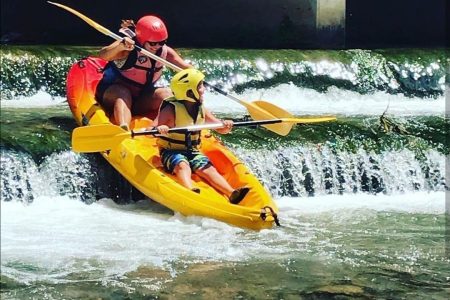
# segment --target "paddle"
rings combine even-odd
[[[247,102],[233,96],[209,83],[205,82],[205,85],[208,86],[217,92],[242,105],[246,107],[253,120],[259,120],[285,118],[291,118],[294,116],[287,111],[269,102],[260,100],[252,102]],[[58,3],[47,1],[49,3],[71,12],[83,20],[98,31],[116,40],[122,40],[122,37],[107,29],[86,16],[71,8]],[[275,124],[267,124],[262,126],[280,135],[284,136],[288,134],[292,128],[293,124],[288,122],[283,122]],[[134,47],[142,53],[176,71],[181,71],[181,68],[171,63],[156,55],[137,45]]]
[[[75,152],[99,152],[111,149],[121,142],[125,139],[143,135],[156,135],[160,133],[155,129],[147,131],[136,132],[132,131],[130,132],[124,130],[118,126],[111,124],[103,124],[99,125],[94,125],[75,128],[72,135],[72,147]],[[292,125],[298,123],[315,123],[325,121],[324,116],[319,119],[315,118],[289,118],[266,120],[235,122],[233,127],[264,125],[282,123],[291,123]],[[206,124],[175,128],[171,128],[169,132],[185,133],[205,129],[215,129],[224,127],[222,123],[214,123],[210,124]],[[334,117],[329,117],[328,121],[334,120]]]

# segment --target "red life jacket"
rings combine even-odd
[[[126,61],[120,68],[114,63],[110,64],[118,71],[120,78],[126,82],[142,88],[147,84],[156,82],[161,76],[163,68],[163,64],[141,53],[137,50],[132,50],[128,56]],[[163,45],[155,54],[165,60],[167,56],[167,46]]]

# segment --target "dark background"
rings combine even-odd
[[[446,28],[448,31],[449,26],[447,17],[449,8],[447,0],[347,0],[346,27],[346,42],[348,47],[428,47],[445,46],[446,42]]]
[[[56,0],[79,11],[114,32],[119,28],[120,20],[128,18],[138,20],[141,16],[151,13],[161,16],[166,23],[169,30],[170,45],[175,47],[214,48],[285,48],[306,49],[329,48],[376,48],[399,47],[443,47],[446,43],[446,30],[448,23],[446,16],[449,7],[446,0],[347,0],[345,32],[340,36],[334,34],[319,38],[316,31],[306,27],[299,19],[310,16],[312,8],[305,5],[300,6],[299,1],[291,0],[125,0]],[[101,34],[77,17],[42,0],[1,0],[1,44],[103,45],[110,43],[111,39]],[[292,15],[293,10],[298,19],[292,20],[285,16]]]

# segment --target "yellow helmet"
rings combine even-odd
[[[179,72],[171,79],[170,87],[174,95],[177,100],[184,100],[192,102],[197,102],[200,97],[199,92],[198,94],[197,88],[199,84],[206,76],[201,72],[199,70],[190,68],[191,69],[186,69]],[[188,91],[192,91],[194,98],[188,96]]]

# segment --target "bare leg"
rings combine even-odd
[[[115,119],[119,124],[120,125],[129,125],[131,121],[131,113],[129,108],[126,102],[122,98],[118,98],[115,103],[114,108],[114,115]]]
[[[182,185],[189,189],[192,189],[193,185],[192,184],[191,174],[192,176],[190,165],[184,161],[183,161],[174,168],[174,172],[177,177],[180,181]]]
[[[107,88],[104,94],[103,99],[103,104],[108,111],[113,113],[114,119],[117,125],[122,125],[124,124],[129,125],[131,121],[131,115],[132,97],[130,92],[127,88],[120,85],[115,84]]]
[[[212,166],[210,166],[205,169],[197,170],[195,173],[202,178],[206,179],[211,185],[222,193],[229,197],[234,190],[221,174],[219,173],[218,172],[216,168]]]

